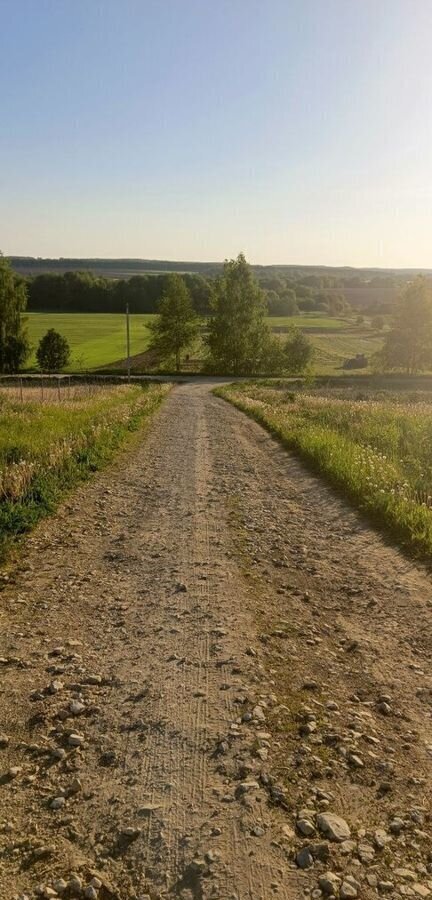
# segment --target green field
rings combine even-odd
[[[298,455],[375,521],[394,533],[403,545],[430,559],[432,552],[432,402],[430,393],[392,393],[338,388],[333,390],[293,391],[291,385],[281,382],[276,386],[250,382],[224,387],[216,392],[261,423],[287,447]]]
[[[49,328],[54,328],[66,337],[71,347],[71,360],[67,371],[84,371],[113,363],[126,357],[126,329],[125,318],[122,314],[58,313],[29,313],[27,316],[30,341],[32,345],[32,355],[28,363],[29,367],[36,367],[35,350],[40,339]],[[155,317],[150,315],[130,315],[131,355],[136,355],[146,350],[149,342],[148,323]]]
[[[126,357],[126,333],[125,318],[122,314],[58,313],[30,313],[27,317],[32,353],[28,363],[29,368],[36,368],[35,350],[40,339],[49,328],[55,328],[68,339],[71,347],[71,361],[66,371],[83,372],[115,363]],[[277,329],[294,325],[308,331],[310,339],[317,349],[313,367],[315,374],[341,374],[344,360],[359,353],[365,353],[368,358],[382,345],[382,334],[372,331],[368,325],[356,326],[354,320],[328,317],[312,313],[308,315],[289,317],[266,317],[269,326]],[[148,326],[154,315],[130,315],[131,355],[135,356],[147,350],[150,336]],[[200,368],[204,355],[203,343],[199,341],[195,350],[190,353],[196,369]]]
[[[369,361],[373,354],[381,348],[383,340],[382,334],[358,330],[358,334],[351,332],[310,334],[309,338],[315,347],[315,357],[313,363],[313,371],[317,374],[337,374],[343,372],[342,366],[344,361],[359,354],[365,354]],[[355,371],[366,373],[371,371],[370,365],[369,368]]]
[[[345,318],[328,317],[312,313],[308,315],[289,317],[268,317],[267,321],[270,327],[276,328],[294,326],[306,331],[310,340],[316,349],[312,367],[314,374],[337,374],[343,372],[342,366],[345,360],[362,353],[369,359],[381,348],[383,339],[383,332],[374,331],[366,319],[363,324],[357,325],[353,317]],[[367,373],[370,368],[356,371]]]

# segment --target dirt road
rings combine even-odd
[[[21,565],[0,597],[0,900],[22,897],[154,898],[174,896],[192,900],[292,900],[303,897],[426,897],[432,895],[431,808],[432,732],[432,589],[429,576],[389,546],[255,424],[211,393],[208,384],[176,387],[141,443],[109,470],[79,490],[52,520],[43,523],[28,541]]]

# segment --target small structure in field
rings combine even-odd
[[[342,368],[347,370],[354,369],[360,369],[368,367],[368,358],[363,354],[357,354],[356,356],[348,359],[343,362]]]

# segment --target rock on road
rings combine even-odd
[[[145,435],[109,469],[78,490],[52,519],[43,523],[28,540],[19,567],[0,597],[0,893],[2,900],[25,897],[151,898],[178,897],[188,900],[289,900],[305,896],[376,897],[432,896],[431,815],[432,590],[428,574],[398,553],[249,419],[212,394],[209,385],[197,383],[175,387]]]

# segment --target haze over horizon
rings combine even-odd
[[[222,260],[243,250],[252,263],[375,267],[432,268],[431,142],[432,134],[430,44],[432,33],[432,4],[426,0],[385,0],[378,6],[370,0],[358,4],[339,0],[269,0],[265,7],[256,0],[220,0],[219,4],[189,0],[161,4],[153,0],[94,0],[90,5],[82,0],[1,0],[0,75],[4,86],[2,128],[0,135],[0,249],[7,255],[154,259],[202,261]]]

